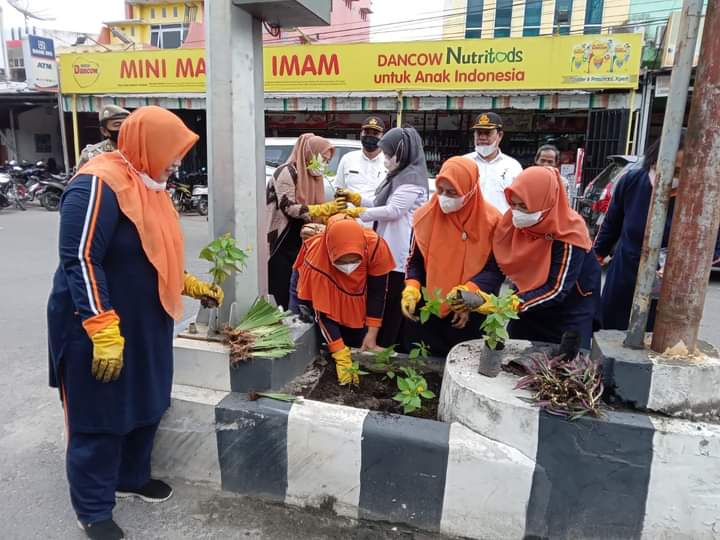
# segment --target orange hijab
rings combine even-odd
[[[513,224],[511,210],[505,214],[495,232],[493,243],[493,252],[497,262],[504,274],[518,287],[520,292],[525,292],[541,286],[546,282],[550,271],[552,246],[555,239],[589,251],[592,245],[586,225],[582,217],[570,208],[559,173],[556,168],[533,166],[520,173],[505,191],[506,200],[511,204],[511,196],[515,195],[525,204],[529,212],[543,211],[543,216],[540,222],[530,228],[518,229]]]
[[[298,296],[301,300],[310,301],[316,311],[326,314],[331,320],[350,328],[364,328],[367,310],[366,306],[367,282],[368,276],[382,276],[395,269],[395,262],[385,241],[373,231],[363,227],[354,220],[342,215],[337,215],[330,219],[324,232],[311,238],[305,242],[293,267],[299,271],[298,288]],[[362,260],[360,266],[348,276],[334,267],[333,261],[347,254],[361,255]]]
[[[189,130],[176,115],[160,107],[149,106],[137,109],[123,122],[119,136],[118,151],[102,154],[90,160],[78,173],[95,175],[108,185],[116,195],[120,209],[136,227],[145,255],[157,271],[159,296],[164,310],[175,320],[180,320],[184,311],[181,296],[183,288],[184,258],[184,244],[178,216],[166,191],[152,191],[145,186],[137,172],[143,172],[156,180],[177,159],[182,158],[199,139],[198,135]]]
[[[330,149],[334,150],[333,145],[326,139],[315,135],[311,133],[306,133],[299,137],[286,163],[294,165],[297,172],[297,182],[295,187],[296,193],[296,201],[301,204],[306,205],[323,203],[325,199],[324,186],[323,179],[312,175],[308,171],[307,166],[314,156],[321,154]]]
[[[441,289],[444,297],[454,287],[465,283],[480,272],[485,266],[490,255],[493,232],[500,219],[500,214],[493,206],[485,204],[479,186],[478,166],[472,161],[463,157],[453,157],[445,162],[437,176],[436,181],[445,180],[451,184],[456,191],[466,197],[466,202],[459,211],[448,214],[442,212],[436,194],[414,214],[414,239],[424,258],[426,273],[426,286],[432,292],[437,288]],[[444,304],[442,313],[447,314],[449,308]]]

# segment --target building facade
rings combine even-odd
[[[656,29],[664,24],[671,13],[680,9],[683,0],[467,0],[444,0],[445,15],[442,35],[447,39],[478,38],[523,37],[545,35],[596,34],[647,28],[646,35],[653,40]]]

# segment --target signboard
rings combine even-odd
[[[28,35],[23,41],[23,58],[27,81],[28,85],[38,90],[57,89],[58,83],[58,78],[57,63],[55,57],[54,43],[52,39],[32,35]]]
[[[634,34],[552,36],[501,39],[287,46],[264,48],[265,90],[269,92],[323,92],[423,90],[499,90],[628,89],[637,87],[643,36]],[[63,93],[174,93],[203,92],[205,88],[204,49],[174,49],[133,52],[70,54],[61,56],[61,83]]]

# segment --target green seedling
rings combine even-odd
[[[398,376],[396,381],[399,391],[392,399],[398,401],[403,407],[404,414],[409,414],[422,408],[422,399],[432,399],[436,397],[435,393],[429,390],[426,379],[414,369],[410,367],[404,367],[400,369],[405,376]]]
[[[429,358],[430,350],[428,346],[423,342],[413,342],[414,348],[410,350],[408,357],[410,367],[417,369],[424,368],[427,364],[427,359]]]
[[[363,376],[368,374],[368,372],[361,370],[358,361],[353,361],[351,367],[345,368],[345,372],[349,375],[356,375],[359,379],[362,375]]]
[[[213,284],[219,286],[230,276],[232,272],[242,272],[246,267],[248,255],[246,250],[238,247],[237,241],[228,233],[214,240],[202,249],[199,255],[201,259],[209,261],[212,265],[210,272]]]
[[[484,340],[487,347],[494,350],[508,339],[507,325],[510,320],[519,318],[513,304],[514,291],[507,291],[506,293],[499,296],[491,294],[488,302],[493,306],[493,313],[486,316],[481,326],[484,336]]]
[[[442,294],[442,290],[438,288],[434,290],[434,295],[424,286],[422,290],[423,297],[425,301],[424,305],[420,309],[420,320],[421,324],[425,324],[429,320],[432,315],[439,317],[441,316],[441,307],[444,301]]]
[[[373,368],[384,371],[386,375],[389,379],[393,379],[395,376],[396,368],[393,359],[397,345],[392,345],[376,353],[374,359]]]
[[[312,157],[306,168],[311,171],[320,171],[323,176],[330,176],[331,171],[330,170],[328,164],[320,154],[317,154]]]

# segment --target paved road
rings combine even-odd
[[[85,537],[78,529],[70,506],[64,469],[63,415],[56,391],[47,387],[47,357],[45,307],[52,274],[57,263],[56,246],[58,216],[36,207],[23,212],[5,209],[0,212],[0,518],[2,540],[61,539],[79,539]],[[175,496],[165,504],[153,506],[142,503],[120,502],[114,515],[131,538],[180,540],[242,538],[262,540],[400,539],[429,540],[439,536],[365,523],[358,524],[326,514],[287,508],[185,485],[177,485]],[[189,270],[200,274],[206,266],[194,257],[207,239],[207,223],[203,217],[183,217]]]

